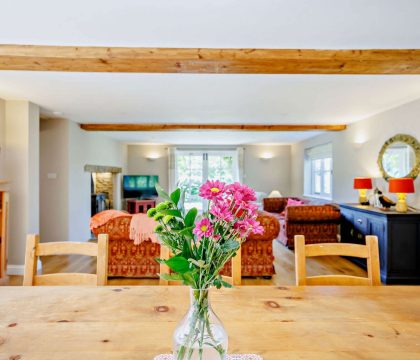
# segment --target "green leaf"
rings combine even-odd
[[[222,247],[220,247],[223,252],[228,252],[230,251],[239,249],[240,246],[239,242],[233,239],[230,239],[225,242],[225,243],[220,246]]]
[[[191,227],[194,225],[195,219],[197,215],[197,209],[195,208],[193,208],[189,210],[185,217],[184,222],[187,227]]]
[[[179,218],[182,218],[182,215],[180,211],[176,209],[167,209],[169,210],[160,211],[163,213],[167,215],[171,215]]]
[[[181,256],[176,256],[166,260],[165,264],[166,263],[173,271],[183,274],[182,273],[188,272],[190,269],[190,264],[187,259]]]
[[[171,201],[172,203],[172,199],[170,197],[160,185],[161,184],[157,183],[155,184],[155,188],[160,198],[165,199],[163,200]]]
[[[232,288],[233,286],[229,283],[222,280],[221,283],[223,286],[224,287],[228,288]]]
[[[160,278],[165,279],[163,280],[174,281],[184,280],[182,274],[174,273],[170,274],[159,274]]]
[[[182,276],[184,285],[191,285],[191,286],[195,285],[194,278],[192,274],[192,272],[185,272],[187,273],[179,274]]]
[[[191,242],[188,240],[187,240],[183,242],[182,247],[182,254],[184,258],[188,259],[193,257],[191,246]]]
[[[179,234],[184,236],[188,239],[193,239],[193,237],[194,237],[192,232],[193,228],[194,227],[187,227],[179,231]]]
[[[170,194],[170,197],[174,204],[177,205],[178,205],[179,199],[180,201],[181,192],[180,188],[178,188]]]

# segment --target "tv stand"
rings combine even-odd
[[[156,206],[156,202],[154,199],[144,200],[146,199],[141,200],[137,199],[131,199],[127,200],[127,210],[130,214],[143,213],[147,213],[148,210]]]

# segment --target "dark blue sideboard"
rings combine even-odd
[[[365,235],[375,235],[378,237],[379,247],[381,279],[383,283],[390,284],[420,284],[420,212],[415,212],[399,213],[394,211],[377,209],[373,207],[354,204],[340,204],[342,217],[341,224],[341,242],[348,243],[365,244]],[[352,261],[365,268],[366,268],[366,261],[362,259],[351,258]]]

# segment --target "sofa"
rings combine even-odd
[[[294,249],[294,235],[304,235],[307,244],[326,243],[338,242],[340,215],[340,210],[337,204],[320,204],[305,198],[292,198],[293,200],[302,202],[302,205],[287,205],[289,197],[280,197],[278,198],[265,198],[263,201],[264,210],[275,216],[279,222],[280,226],[278,241],[290,249]]]
[[[159,271],[159,265],[155,260],[160,254],[160,245],[149,241],[142,242],[140,245],[134,245],[133,241],[129,239],[129,233],[130,223],[132,215],[127,213],[109,220],[103,225],[93,229],[92,230],[95,236],[104,233],[109,235],[108,275],[111,277],[127,277],[156,278]],[[279,235],[279,223],[275,216],[260,210],[258,219],[264,227],[264,235],[258,235],[251,234],[242,246],[242,276],[256,276],[269,277],[274,274],[274,259],[272,247],[272,241]],[[231,271],[230,261],[222,271],[222,275],[230,275]]]

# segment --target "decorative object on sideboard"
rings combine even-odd
[[[398,198],[396,209],[399,212],[407,212],[408,210],[407,202],[406,201],[407,193],[414,193],[415,191],[414,186],[414,182],[413,178],[390,178],[389,181],[389,191],[392,193],[396,193]]]
[[[418,175],[420,171],[420,144],[415,137],[405,134],[397,134],[386,141],[380,150],[377,162],[384,179],[388,181],[391,178],[411,178],[415,179]]]
[[[373,179],[369,178],[358,177],[354,179],[354,189],[360,190],[359,191],[359,203],[362,205],[369,205],[369,201],[367,195],[367,190],[372,189],[372,180]]]
[[[382,191],[378,189],[378,198],[380,206],[377,207],[381,207],[385,209],[389,209],[391,207],[396,205],[396,203],[386,196],[384,195]]]
[[[270,198],[278,198],[282,197],[282,195],[279,190],[274,190],[267,196]]]

